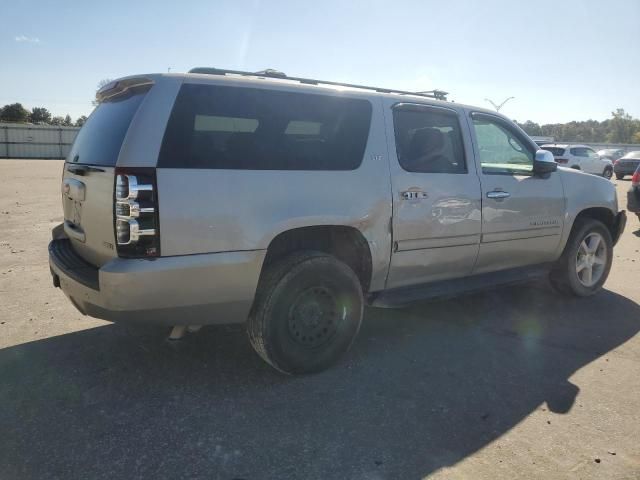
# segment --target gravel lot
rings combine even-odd
[[[209,327],[177,343],[167,343],[164,329],[123,327],[81,316],[58,289],[52,287],[46,259],[50,228],[62,221],[59,189],[62,161],[0,161],[0,404],[0,475],[1,479],[196,478],[219,479],[508,479],[521,478],[640,479],[640,224],[634,215],[615,251],[614,265],[605,290],[591,299],[560,298],[544,283],[500,289],[443,302],[422,304],[403,310],[368,309],[360,335],[349,355],[336,367],[318,375],[294,378],[277,375],[254,354],[241,327]],[[629,180],[616,182],[622,206]]]

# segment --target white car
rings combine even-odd
[[[552,152],[556,162],[560,165],[579,170],[592,174],[602,176],[609,179],[613,176],[613,163],[607,158],[603,158],[593,149],[585,145],[545,144],[539,148]]]

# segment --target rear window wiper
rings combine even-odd
[[[76,165],[72,164],[67,166],[66,170],[74,174],[81,176],[85,175],[88,172],[104,172],[104,169],[99,168],[87,165]]]

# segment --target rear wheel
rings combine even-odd
[[[611,179],[613,174],[613,170],[612,167],[606,167],[603,173],[603,177],[607,179]]]
[[[620,180],[624,178],[624,175],[619,173],[617,173],[615,174],[616,178],[616,179]]]
[[[267,267],[261,278],[253,308],[248,321],[248,335],[255,350],[262,358],[276,369],[289,374],[319,372],[334,363],[351,345],[360,327],[363,314],[363,296],[359,279],[350,267],[331,256],[320,252],[300,252],[285,258]]]
[[[562,256],[556,263],[551,273],[550,278],[552,285],[560,292],[582,297],[592,295],[601,289],[608,276],[612,264],[613,243],[608,229],[600,222],[596,220],[585,218],[576,221]]]

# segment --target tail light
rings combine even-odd
[[[632,186],[636,186],[640,185],[640,167],[638,170],[637,168],[633,175],[631,180],[632,184]]]
[[[160,255],[159,223],[157,182],[155,168],[117,168],[115,173],[114,224],[118,256],[124,257],[154,257]]]

